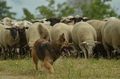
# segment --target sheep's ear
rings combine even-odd
[[[11,30],[11,28],[4,28],[7,30]]]
[[[96,45],[97,44],[101,44],[102,43],[98,41],[94,41]]]
[[[30,27],[25,27],[25,29],[28,29]]]
[[[70,18],[70,20],[75,20],[75,18]]]
[[[81,42],[83,43],[79,43],[82,45],[88,44],[85,42]]]

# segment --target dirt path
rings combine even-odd
[[[32,76],[21,75],[19,74],[15,74],[8,72],[0,72],[0,79],[38,79]]]

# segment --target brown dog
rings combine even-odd
[[[71,48],[71,47],[65,39],[64,34],[63,34],[61,35],[60,35],[58,39],[54,41],[50,42],[49,42],[44,39],[40,39],[35,42],[33,47],[32,50],[32,57],[36,67],[36,70],[38,70],[38,61],[41,60],[43,64],[42,67],[44,66],[46,68],[51,72],[49,73],[54,73],[54,71],[53,66],[52,66],[54,61],[58,58],[59,58],[62,53],[63,50],[65,52],[69,54],[67,55],[70,55],[68,50],[66,49],[69,48],[67,49]]]

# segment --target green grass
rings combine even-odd
[[[32,60],[32,59],[13,60],[0,60],[0,79],[31,79],[120,79],[120,60],[116,60],[112,59],[112,60],[101,59],[97,60],[93,59],[84,59],[76,58],[78,59],[70,58],[59,58],[54,64],[53,66],[55,70],[55,72],[54,74],[50,74],[48,70],[44,69],[44,71],[37,71],[35,70],[35,66]],[[39,69],[41,64],[39,61]]]

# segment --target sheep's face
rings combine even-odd
[[[18,32],[21,39],[22,38],[25,36],[25,29],[29,29],[26,27],[25,27],[21,29],[18,28]]]
[[[77,18],[73,18],[74,22],[74,24],[81,21],[83,18],[81,17]]]
[[[60,21],[60,19],[54,18],[50,18],[45,21],[50,21],[50,25],[53,26],[57,23],[61,22]]]
[[[14,27],[10,28],[7,28],[5,29],[10,30],[11,35],[13,38],[15,40],[17,36],[17,33],[18,29]]]

